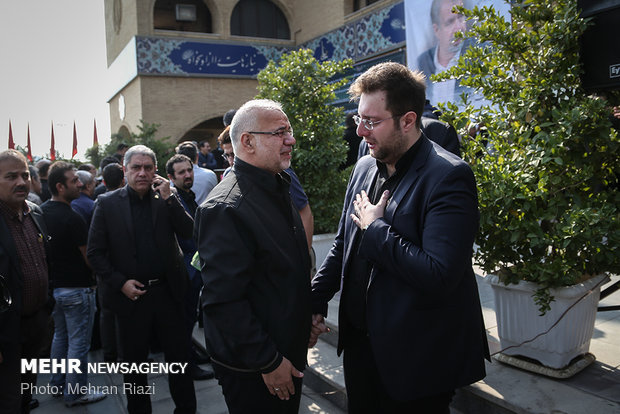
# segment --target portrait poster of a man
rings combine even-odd
[[[508,5],[501,0],[405,0],[405,5],[408,66],[414,70],[420,70],[426,75],[427,81],[426,97],[434,107],[441,102],[451,102],[458,105],[462,104],[461,95],[466,92],[474,105],[482,104],[481,97],[475,95],[472,90],[460,84],[460,80],[452,79],[439,82],[430,81],[430,76],[444,71],[457,64],[460,57],[476,40],[469,38],[458,38],[454,35],[458,32],[467,32],[471,23],[465,20],[464,16],[453,12],[454,6],[463,6],[467,8],[487,6],[493,6],[503,14],[508,15]]]

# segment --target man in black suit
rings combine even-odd
[[[29,412],[31,398],[30,387],[22,392],[20,387],[21,383],[36,384],[36,374],[28,373],[20,374],[20,358],[30,359],[39,357],[44,348],[49,347],[50,335],[51,304],[48,293],[47,232],[40,207],[26,200],[30,187],[30,178],[27,160],[20,152],[13,150],[0,151],[0,274],[11,301],[3,306],[9,308],[0,312],[0,413],[4,414],[25,413]]]
[[[396,63],[390,62],[373,66],[353,83],[349,91],[353,98],[359,98],[357,132],[369,145],[370,155],[360,159],[354,169],[346,192],[344,208],[334,244],[312,283],[313,327],[310,345],[314,344],[319,333],[325,330],[323,318],[327,312],[327,303],[342,286],[339,314],[339,354],[344,350],[344,368],[350,412],[402,412],[449,413],[449,404],[455,389],[485,377],[484,357],[489,355],[476,283],[471,264],[472,247],[479,221],[475,178],[467,164],[424,136],[419,129],[424,103],[424,76]]]
[[[171,191],[169,181],[155,173],[157,166],[154,152],[143,145],[137,145],[130,148],[125,155],[124,164],[127,186],[100,196],[94,212],[89,234],[87,256],[95,272],[103,282],[101,286],[103,301],[117,316],[120,342],[124,361],[141,363],[147,360],[150,335],[155,332],[163,349],[166,362],[187,362],[189,345],[185,329],[183,301],[188,278],[176,236],[189,239],[192,235],[193,220],[186,212],[176,196]],[[169,374],[170,391],[176,406],[175,413],[195,413],[196,401],[192,377],[185,371],[180,374]],[[150,395],[133,393],[127,393],[129,413],[151,413]],[[142,386],[147,386],[147,374],[131,374],[124,375],[124,382]]]

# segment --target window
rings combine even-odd
[[[154,28],[157,29],[193,32],[212,33],[212,19],[209,10],[202,0],[157,0],[154,7]],[[195,10],[195,15],[192,11]]]
[[[269,0],[240,0],[234,9],[231,18],[231,35],[258,37],[281,39],[290,39],[290,30],[286,18],[281,10]]]
[[[356,11],[378,1],[379,0],[354,0],[353,6],[353,10]]]

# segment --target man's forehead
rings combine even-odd
[[[191,164],[187,161],[181,161],[183,162],[178,162],[173,164],[173,167],[175,171],[179,171],[186,170],[186,169],[191,170],[193,169]]]
[[[154,164],[153,160],[149,156],[141,154],[137,154],[131,157],[129,164],[136,166],[139,166],[154,165]]]
[[[0,162],[0,172],[4,174],[9,172],[13,173],[17,173],[27,171],[29,171],[27,164],[18,159],[10,158]]]

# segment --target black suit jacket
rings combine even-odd
[[[363,234],[358,252],[352,251],[353,241],[360,230],[349,217],[354,211],[353,202],[355,195],[364,190],[368,191],[378,172],[376,160],[366,155],[356,165],[347,188],[344,207],[335,242],[312,283],[313,312],[327,314],[327,303],[342,285],[347,289],[347,275],[352,255],[359,254],[370,262],[372,268],[367,293],[367,330],[382,382],[393,398],[409,400],[441,393],[479,380],[485,376],[484,357],[489,355],[476,281],[471,265],[473,241],[479,224],[476,185],[472,171],[464,161],[422,136],[422,142],[409,169],[390,198],[383,217],[374,221]],[[346,351],[348,326],[342,312],[344,307],[341,302],[338,352]]]
[[[14,345],[20,341],[20,323],[22,308],[22,299],[23,277],[15,244],[8,227],[2,215],[0,215],[0,274],[4,276],[6,284],[7,284],[12,298],[12,305],[6,312],[0,313],[0,351],[10,344]],[[39,231],[43,236],[43,240],[46,245],[46,252],[48,252],[47,243],[47,231],[40,207],[26,200],[31,210],[31,215]]]
[[[122,293],[121,288],[127,280],[134,279],[137,272],[136,250],[133,225],[128,190],[127,186],[120,189],[103,194],[98,198],[94,212],[88,238],[87,256],[94,271],[103,283],[100,287],[107,306],[119,315],[126,315],[131,313],[135,304]],[[165,271],[166,281],[175,300],[182,301],[188,278],[183,261],[183,256],[177,241],[176,234],[181,238],[192,238],[193,221],[174,194],[165,202],[157,193],[149,192],[151,199],[151,207],[155,240],[160,252],[165,255],[164,261],[167,267]]]

